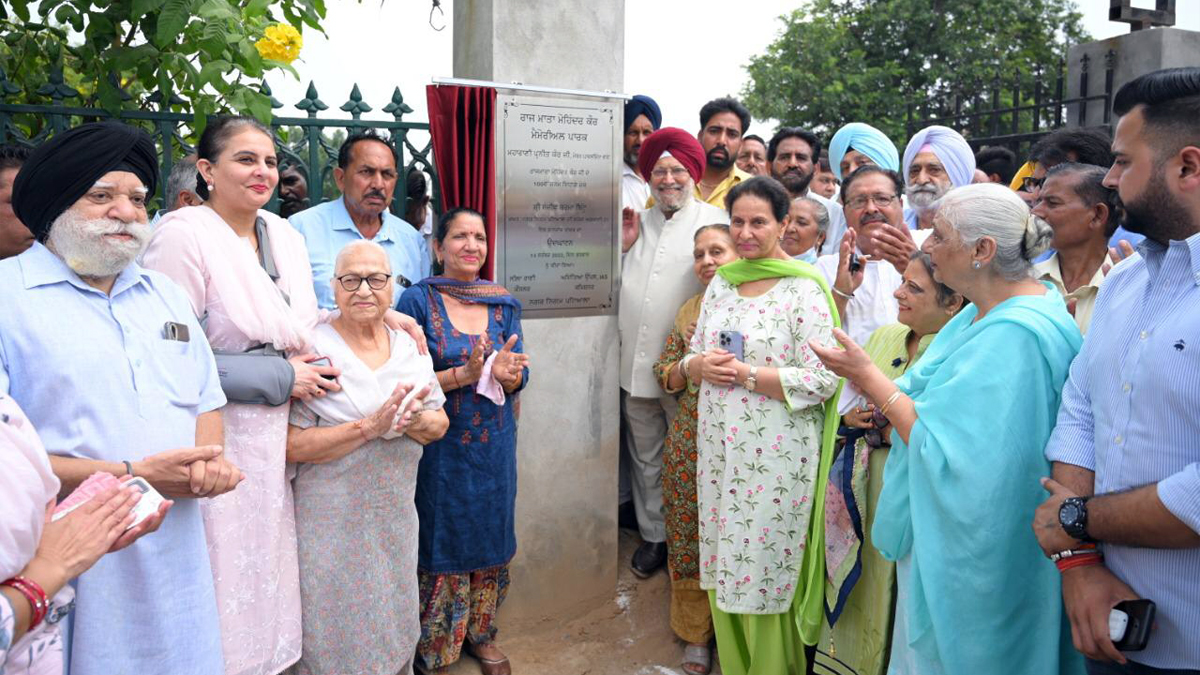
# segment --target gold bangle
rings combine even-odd
[[[889,410],[894,403],[901,397],[902,393],[901,389],[896,389],[889,397],[882,407],[880,407],[880,414],[886,417]]]

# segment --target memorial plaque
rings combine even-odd
[[[621,154],[623,150],[622,103],[614,99],[536,97],[513,94],[498,94],[496,111],[497,233],[496,279],[523,303],[523,317],[537,318],[615,314],[619,264]]]

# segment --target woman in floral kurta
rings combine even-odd
[[[684,657],[683,668],[686,672],[704,675],[712,669],[709,643],[714,635],[707,594],[699,586],[698,526],[696,480],[697,387],[688,385],[680,369],[680,364],[689,351],[689,342],[699,316],[703,294],[698,294],[684,303],[677,315],[660,357],[653,366],[660,385],[668,393],[677,394],[678,410],[668,431],[663,454],[663,495],[671,592],[670,624],[675,633],[688,644]],[[694,233],[693,270],[706,288],[720,266],[737,258],[727,225],[707,225]]]
[[[723,672],[732,675],[748,673],[803,672],[805,659],[792,600],[804,591],[801,572],[819,479],[825,420],[824,403],[836,394],[839,378],[826,369],[810,348],[809,341],[829,344],[836,319],[830,297],[812,266],[788,258],[779,245],[788,205],[788,195],[774,179],[756,178],[738,184],[730,194],[731,229],[742,260],[721,268],[707,290],[692,343],[688,373],[704,378],[700,389],[697,474],[700,512],[699,535],[701,586],[710,591]],[[743,359],[720,348],[723,330],[742,335]]]

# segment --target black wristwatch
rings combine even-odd
[[[1059,510],[1059,522],[1064,531],[1073,538],[1083,541],[1095,541],[1087,535],[1087,511],[1086,504],[1088,497],[1070,497],[1063,501]]]

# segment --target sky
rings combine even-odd
[[[333,117],[357,82],[364,100],[375,109],[363,117],[389,119],[382,111],[397,85],[414,111],[407,120],[427,121],[425,87],[434,77],[452,76],[452,0],[443,0],[445,16],[435,13],[432,25],[445,28],[437,32],[430,24],[430,0],[336,0],[327,4],[326,36],[306,30],[300,60],[293,64],[303,77],[298,81],[288,74],[276,74],[268,78],[276,96],[286,106],[279,114],[305,116],[291,107],[303,97],[310,79],[315,82],[323,101],[331,107],[321,117]],[[725,94],[738,95],[746,81],[744,66],[779,34],[782,25],[778,17],[806,4],[806,0],[744,0],[732,14],[727,0],[625,0],[625,92],[651,94],[664,110],[664,125],[697,128],[699,108],[708,100]],[[679,59],[681,53],[692,55],[702,41],[687,48],[661,39],[660,26],[674,24],[678,33],[702,36],[725,30],[731,17],[741,26],[721,50],[722,58],[699,60]],[[1097,40],[1128,32],[1128,24],[1108,22],[1108,0],[1075,0],[1084,12],[1084,27]],[[1178,0],[1176,27],[1200,31],[1200,0]],[[684,76],[662,77],[662,71],[645,64],[681,64]],[[1155,0],[1134,0],[1133,6],[1153,8]],[[752,126],[751,131],[767,136],[772,129]]]

